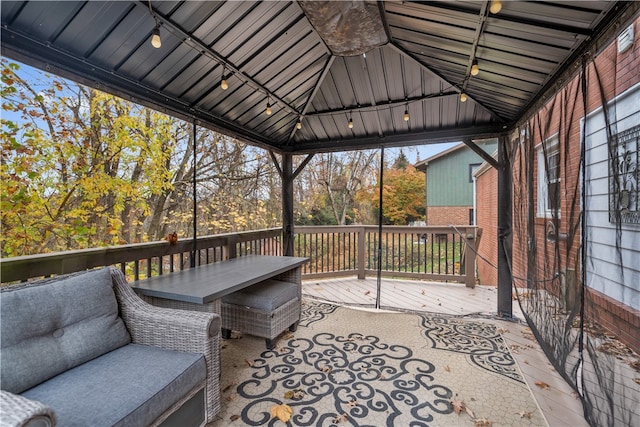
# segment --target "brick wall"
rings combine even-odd
[[[558,271],[574,270],[580,272],[579,258],[580,230],[579,225],[581,212],[580,189],[581,120],[585,115],[579,78],[575,76],[528,121],[531,136],[527,146],[520,146],[514,160],[513,175],[514,198],[513,203],[513,276],[527,277],[538,280],[549,279]],[[598,55],[593,62],[587,63],[587,112],[594,111],[602,105],[603,96],[607,101],[640,82],[640,17],[635,22],[635,43],[629,51],[619,54],[615,40]],[[561,199],[558,231],[568,237],[557,242],[547,240],[545,230],[550,219],[527,215],[530,208],[536,211],[537,191],[537,160],[535,146],[556,134],[560,137],[560,153]],[[640,350],[640,312],[590,288],[587,297],[589,314],[636,351]],[[561,298],[560,280],[544,282],[542,287]],[[516,286],[525,287],[527,282],[515,280]],[[532,207],[527,197],[530,190],[533,194]],[[532,175],[527,175],[527,168],[532,168]]]
[[[595,290],[589,288],[586,296],[585,319],[597,319],[598,323],[603,327],[614,333],[618,339],[640,354],[640,311],[636,310],[617,301]]]
[[[469,225],[469,212],[474,206],[435,206],[433,207],[427,207],[427,226],[434,226],[463,225]]]
[[[482,229],[482,234],[478,248],[477,268],[479,281],[481,285],[497,285],[497,269],[493,266],[497,265],[497,203],[497,169],[491,167],[477,177],[476,186],[476,214],[477,226]],[[487,261],[483,260],[484,257]]]

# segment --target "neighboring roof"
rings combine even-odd
[[[480,166],[477,170],[473,172],[473,176],[478,177],[480,176],[492,168],[492,167],[489,163],[485,161]],[[498,153],[496,149],[491,155],[494,159],[498,159],[497,158]]]
[[[465,143],[461,143],[448,149],[436,154],[421,161],[416,163],[415,168],[424,172],[429,163],[440,158],[448,156],[457,151],[464,148],[471,150]],[[482,146],[492,141],[495,141],[495,139],[491,138],[489,139],[472,141],[482,149]]]
[[[425,159],[418,163],[419,165],[423,164],[427,165],[428,163],[433,161],[439,158],[447,156],[454,152],[455,152],[463,148],[468,148],[465,143],[461,143],[459,144],[454,146],[450,148]]]
[[[263,1],[1,1],[1,31],[2,55],[191,121],[274,151],[300,153],[448,142],[493,136],[510,128],[573,68],[569,67],[584,54],[593,55],[599,38],[612,39],[621,20],[629,20],[640,8],[637,2],[613,1],[503,2],[499,14],[489,13],[489,1],[377,2]],[[162,46],[157,50],[149,44],[155,25],[160,24]],[[480,74],[470,77],[473,60],[478,60]],[[229,84],[228,91],[219,88],[223,73]],[[360,27],[359,16],[366,16],[367,32]],[[470,100],[460,103],[459,92],[466,92]],[[263,113],[269,102],[274,114]],[[405,109],[411,120],[402,120]],[[352,118],[353,128],[346,126]]]

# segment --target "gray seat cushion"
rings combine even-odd
[[[39,401],[51,407],[56,413],[59,426],[141,426],[148,425],[198,384],[204,383],[206,376],[206,368],[204,355],[171,351],[153,347],[134,344],[129,344],[61,374],[23,393],[25,397]]]
[[[269,312],[274,310],[287,302],[298,298],[298,285],[294,283],[281,281],[270,279],[238,291],[223,297],[222,302],[228,304],[232,304],[254,308]]]
[[[118,308],[110,272],[108,267],[71,276],[55,278],[19,287],[11,287],[2,290],[0,309],[0,357],[2,361],[0,365],[2,388],[13,393],[19,393],[67,370],[129,343],[130,336],[122,320],[118,315]]]

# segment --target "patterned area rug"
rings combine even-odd
[[[543,426],[547,425],[504,341],[494,326],[483,322],[414,314],[368,311],[305,300],[299,330],[280,337],[274,350],[267,352],[263,338],[239,335],[225,341],[222,350],[222,409],[218,420],[209,426],[243,425],[258,426],[285,425],[282,421],[271,417],[270,410],[274,405],[285,403],[292,408],[293,414],[287,425],[312,426],[393,426],[488,425]]]

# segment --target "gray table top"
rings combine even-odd
[[[180,301],[203,304],[213,301],[235,291],[262,281],[300,266],[307,262],[309,258],[299,257],[248,255],[220,262],[200,266],[133,282],[131,286],[138,294]]]

